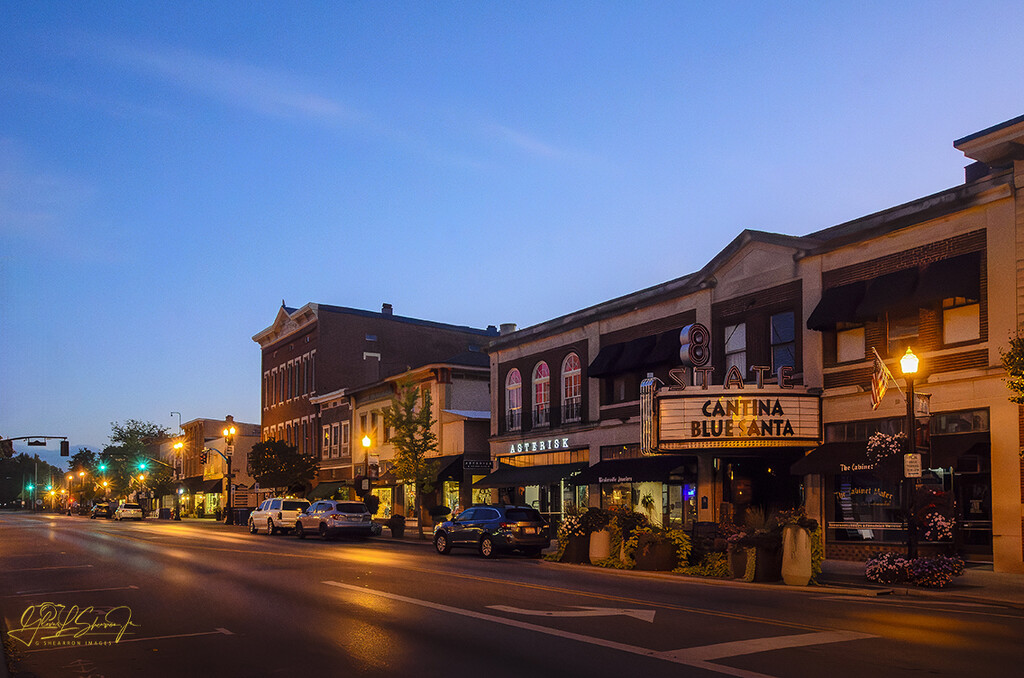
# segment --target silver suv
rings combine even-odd
[[[339,536],[369,537],[372,533],[372,518],[364,502],[324,500],[315,503],[297,516],[294,526],[295,535],[301,539],[310,533],[317,534],[324,540]]]
[[[267,535],[290,531],[295,524],[297,515],[306,510],[311,503],[307,500],[302,498],[288,497],[275,497],[264,501],[251,514],[248,523],[250,533],[257,534],[261,528],[265,527]]]

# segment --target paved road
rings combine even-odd
[[[286,536],[249,535],[243,527],[156,521],[121,523],[53,515],[0,514],[0,611],[17,647],[15,676],[110,678],[124,676],[403,676],[668,676],[813,677],[1021,675],[1024,612],[1010,608],[931,599],[853,597],[800,589],[750,589],[510,557],[487,561],[466,550],[443,558],[427,548],[380,538],[364,542],[301,540]]]

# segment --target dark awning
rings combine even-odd
[[[676,329],[661,333],[656,336],[655,344],[646,357],[645,362],[645,367],[654,367],[669,362],[675,364],[681,364],[680,351],[680,335],[681,329]]]
[[[539,466],[518,467],[500,463],[498,470],[473,484],[474,488],[486,488],[539,485],[559,482],[584,469],[589,465],[585,462]]]
[[[790,466],[790,474],[797,475],[834,473],[842,471],[841,465],[860,466],[871,469],[871,462],[868,460],[866,442],[836,442],[826,443],[816,448]]]
[[[602,377],[614,373],[616,363],[623,349],[624,344],[619,343],[606,346],[601,349],[598,354],[588,367],[587,376],[592,377]]]
[[[656,336],[647,336],[636,339],[624,343],[621,353],[615,363],[613,370],[617,373],[629,372],[634,371],[644,366],[648,355],[654,347],[656,343]]]
[[[189,493],[194,493],[198,491],[202,488],[204,481],[203,476],[193,476],[191,477],[185,478],[180,481]]]
[[[437,481],[461,481],[463,477],[463,455],[460,454],[428,459],[428,461],[439,463]]]
[[[819,331],[832,330],[838,322],[855,322],[857,318],[856,311],[864,297],[867,286],[866,280],[826,289],[817,305],[811,313],[807,320],[806,325],[808,329]]]
[[[863,299],[857,308],[856,315],[858,320],[868,320],[875,319],[886,311],[905,311],[916,306],[916,302],[913,298],[918,282],[918,270],[916,267],[901,270],[876,278],[869,283]]]
[[[223,478],[216,479],[203,481],[201,485],[198,489],[198,493],[211,493],[216,494],[222,492],[223,482]]]
[[[573,479],[577,485],[589,484],[640,482],[667,482],[673,472],[685,472],[687,462],[693,462],[695,458],[682,455],[654,455],[637,458],[608,460],[600,462],[586,469]]]
[[[931,436],[931,448],[930,457],[925,457],[925,462],[929,468],[946,468],[955,467],[958,459],[962,456],[969,453],[981,456],[987,456],[990,452],[990,437],[989,432],[967,432],[969,433],[940,434]]]
[[[347,485],[347,481],[332,481],[330,482],[321,482],[306,495],[306,499],[312,500],[324,499],[332,497],[337,490]]]
[[[977,301],[980,297],[980,251],[967,254],[939,261],[929,264],[922,274],[914,299],[921,304],[927,304],[949,298],[961,297]]]

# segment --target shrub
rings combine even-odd
[[[928,588],[942,588],[949,584],[954,578],[963,574],[964,568],[964,561],[957,556],[921,557],[911,560],[894,553],[885,553],[866,561],[865,574],[869,581],[885,584],[908,583],[912,585]]]
[[[609,511],[596,507],[589,507],[581,516],[581,522],[586,534],[601,530],[608,526],[611,519],[611,515]]]

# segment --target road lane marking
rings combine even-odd
[[[47,567],[27,568],[3,570],[3,573],[9,573],[30,572],[48,570],[73,569],[90,568],[94,566],[90,564],[84,564],[82,565],[52,566]]]
[[[81,589],[75,590],[53,591],[29,592],[19,592],[15,594],[3,596],[7,598],[33,596],[46,596],[67,594],[111,591],[122,590],[139,589],[134,584],[129,586],[105,588]]]
[[[114,645],[122,645],[128,643],[134,643],[177,639],[215,635],[235,635],[234,633],[225,628],[217,627],[214,631],[147,637],[118,640]],[[66,646],[60,646],[41,648],[24,651],[27,653],[48,652],[50,651],[72,649],[81,649],[81,646],[71,645]]]
[[[523,615],[532,616],[557,617],[579,617],[612,616],[624,615],[648,622],[653,623],[656,610],[642,610],[618,608],[609,608],[582,606],[573,606],[580,609],[574,610],[531,610],[509,606],[499,605],[491,605],[489,609]]]
[[[947,608],[958,606],[976,607],[1005,610],[1006,606],[997,604],[977,603],[963,603],[939,600],[933,601],[922,601],[919,597],[913,600],[903,601],[891,598],[884,600],[842,596],[831,596],[814,598],[818,600],[841,601],[845,603],[863,603],[900,608],[904,610],[917,610],[922,613],[945,612],[961,615],[967,615],[1014,619],[1019,620],[1023,617],[1019,614],[1004,614],[979,610],[951,609]]]
[[[702,657],[701,648],[690,648],[682,650],[663,652],[615,641],[598,638],[512,619],[446,605],[353,585],[328,580],[320,583],[359,594],[376,596],[439,611],[503,625],[638,655],[702,669],[739,678],[773,678],[765,674],[713,663]],[[708,646],[707,654],[722,658],[730,656],[824,643],[876,637],[870,635],[851,632],[826,632],[777,637]],[[731,646],[729,650],[732,654],[722,654],[726,646]],[[818,642],[811,641],[810,636],[818,637]],[[754,649],[759,642],[761,649]],[[794,639],[787,644],[786,638]]]

